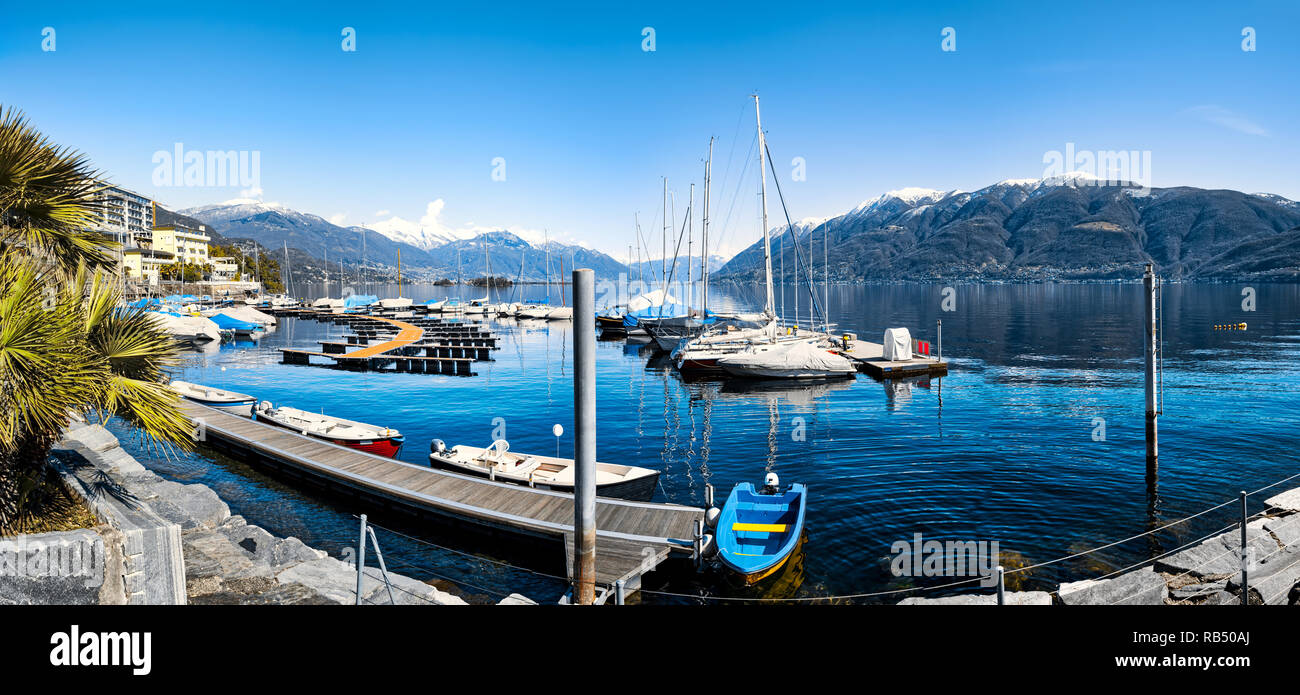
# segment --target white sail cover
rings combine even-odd
[[[654,306],[677,304],[678,300],[665,292],[664,290],[654,290],[654,291],[643,294],[629,300],[627,307],[629,312],[639,311]]]
[[[276,318],[247,305],[234,305],[234,306],[222,309],[221,312],[240,320],[255,323],[266,326],[276,324]]]
[[[906,328],[890,328],[885,331],[883,341],[883,359],[891,361],[902,361],[912,359],[910,331]]]
[[[767,376],[804,376],[850,374],[857,370],[847,358],[818,346],[811,341],[800,340],[774,346],[761,350],[753,349],[718,358],[718,365],[730,372]]]
[[[146,312],[154,318],[165,331],[176,337],[188,340],[205,338],[219,343],[221,339],[220,330],[216,323],[204,317],[186,316],[180,316],[164,312],[152,312]]]

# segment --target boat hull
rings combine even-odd
[[[659,472],[654,470],[653,474],[631,480],[597,486],[597,496],[622,499],[633,501],[650,501],[657,487]],[[432,467],[482,478],[489,478],[488,473],[479,469],[457,465],[431,454],[429,458]],[[573,485],[539,483],[531,486],[535,488],[573,494],[574,490]],[[528,486],[527,482],[501,476],[494,479],[499,482]]]
[[[798,483],[785,493],[759,494],[750,483],[739,483],[732,491],[719,516],[717,530],[718,556],[722,566],[741,582],[750,585],[759,582],[780,570],[794,553],[802,539],[806,500],[806,487]]]
[[[367,439],[345,439],[320,435],[265,417],[254,417],[257,421],[290,430],[311,438],[362,451],[388,458],[394,458],[398,454],[405,439],[404,435],[388,437]]]
[[[243,417],[251,418],[256,399],[250,399],[242,401],[212,400],[208,400],[187,396],[183,396],[188,400],[209,407],[220,410]]]

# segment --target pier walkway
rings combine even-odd
[[[378,505],[441,523],[464,526],[522,540],[541,539],[554,542],[557,561],[562,556],[571,572],[574,502],[572,494],[536,489],[384,458],[183,400],[180,409],[193,421],[203,443],[247,461],[264,463],[291,475],[357,498],[363,505]],[[602,497],[597,499],[596,521],[597,529],[596,582],[607,591],[622,579],[628,594],[639,589],[641,577],[671,556],[692,558],[695,523],[703,518],[703,509],[671,504],[629,501]]]

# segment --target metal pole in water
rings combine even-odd
[[[1152,263],[1147,263],[1143,277],[1145,309],[1144,313],[1145,331],[1144,353],[1145,363],[1145,393],[1147,473],[1148,481],[1154,481],[1158,471],[1158,435],[1157,418],[1159,397],[1156,376],[1156,355],[1158,336],[1156,306],[1156,288],[1159,282],[1154,273]]]
[[[1247,493],[1241,490],[1240,494],[1241,510],[1240,529],[1241,551],[1241,602],[1243,606],[1249,605],[1248,565],[1247,544]]]
[[[1004,567],[1000,565],[996,568],[998,585],[997,594],[997,605],[1005,605],[1005,595],[1004,572]]]
[[[361,605],[362,592],[363,586],[363,572],[365,564],[366,531],[367,527],[367,515],[362,514],[360,518],[360,531],[358,548],[357,565],[356,597],[354,605]]]
[[[942,322],[940,318],[937,322],[937,346],[938,360],[942,363]]]
[[[596,461],[596,391],[594,302],[594,272],[589,269],[577,269],[572,272],[574,307],[574,424],[575,460],[574,511],[574,565],[572,575],[575,579],[576,603],[580,605],[592,605],[595,599],[596,509],[595,467]]]

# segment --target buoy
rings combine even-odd
[[[717,522],[720,516],[720,510],[716,507],[711,507],[705,511],[705,523],[708,528],[716,528]]]

